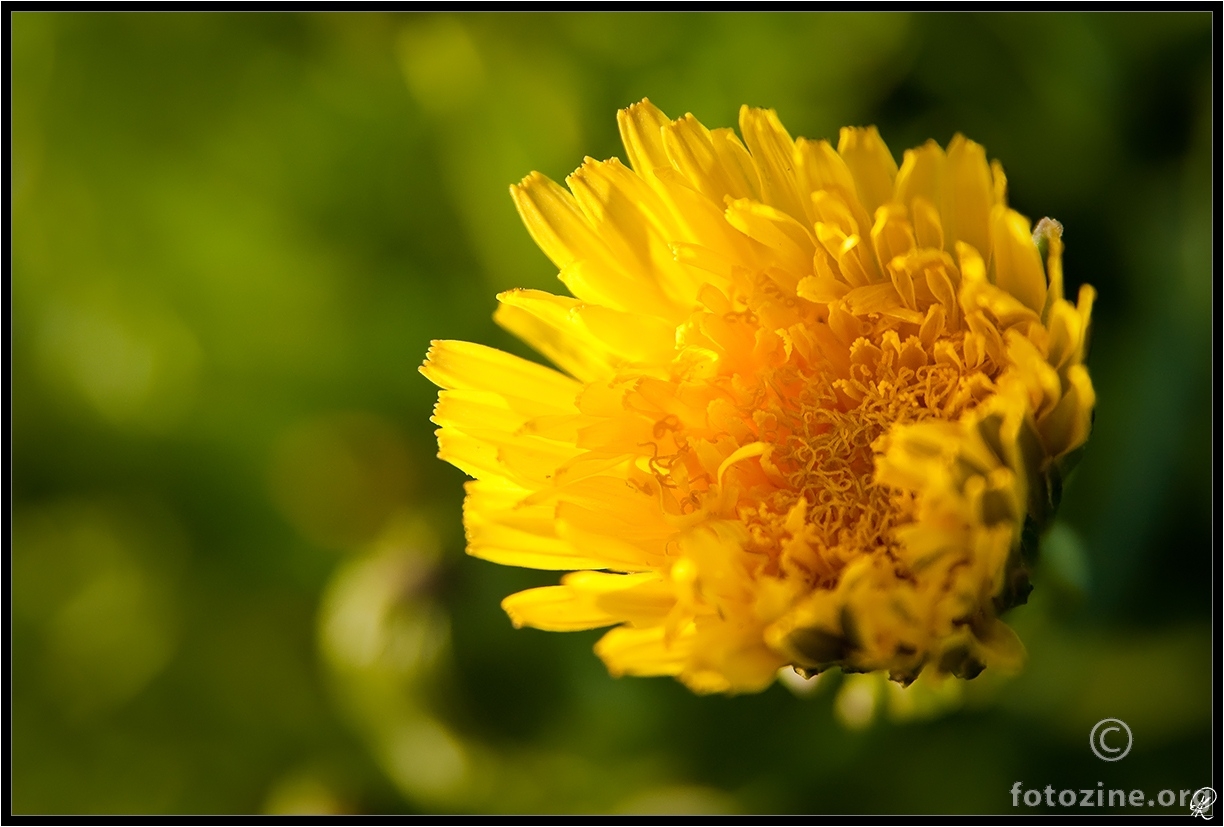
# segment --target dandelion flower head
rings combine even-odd
[[[618,113],[627,162],[586,160],[561,186],[535,172],[510,189],[521,217],[572,297],[521,289],[501,294],[495,319],[554,363],[559,371],[478,344],[436,340],[421,371],[442,389],[435,413],[441,457],[469,474],[464,511],[469,554],[502,564],[567,571],[558,584],[511,594],[502,605],[516,625],[559,631],[610,627],[595,649],[613,675],[671,675],[698,692],[758,692],[786,665],[808,675],[833,667],[854,672],[884,671],[903,684],[925,672],[971,679],[984,668],[1015,669],[1025,650],[999,614],[1024,599],[1033,537],[1050,520],[1067,466],[1089,435],[1095,394],[1083,360],[1094,291],[1085,285],[1073,305],[1063,297],[1061,226],[1045,219],[1036,226],[1007,206],[1004,171],[977,144],[957,135],[945,149],[933,142],[905,152],[899,167],[875,128],[842,128],[838,144],[790,137],[773,110],[741,108],[738,137],[732,129],[707,129],[691,115],[672,121],[646,100]]]

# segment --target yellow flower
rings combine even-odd
[[[1006,205],[1003,169],[988,164],[982,147],[957,135],[945,150],[933,142],[905,153],[900,169],[874,127],[842,129],[836,151],[827,141],[792,140],[772,110],[741,108],[739,131],[706,128],[690,115],[674,121],[644,100],[618,114],[628,162],[588,160],[560,186],[535,172],[510,190],[526,226],[574,298],[521,289],[501,294],[496,320],[562,368],[562,373],[481,345],[434,341],[422,373],[443,388],[435,413],[441,457],[471,475],[464,508],[469,554],[502,564],[571,571],[560,584],[511,594],[502,604],[516,625],[563,631],[612,626],[595,647],[613,675],[674,675],[696,692],[759,691],[786,665],[808,674],[835,666],[847,671],[885,671],[904,684],[922,672],[971,678],[985,667],[1015,668],[1024,647],[997,615],[1027,597],[1027,557],[1059,498],[1062,473],[1089,433],[1095,393],[1083,362],[1094,290],[1084,286],[1075,306],[1063,298],[1061,226],[1045,219],[1036,228]]]

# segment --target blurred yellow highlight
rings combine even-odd
[[[431,806],[453,801],[463,790],[469,768],[465,748],[453,734],[431,714],[420,690],[448,643],[448,620],[429,592],[437,556],[436,543],[425,523],[402,511],[388,521],[380,535],[365,552],[340,567],[326,589],[319,615],[319,643],[337,699],[350,721],[366,741],[384,771],[406,797]]]
[[[738,812],[733,798],[720,790],[698,785],[668,785],[649,789],[634,795],[617,808],[616,812],[628,815],[724,815]]]
[[[847,675],[834,703],[834,713],[841,724],[851,730],[864,729],[873,722],[883,692],[883,688],[875,673]]]
[[[349,808],[333,788],[323,779],[312,773],[294,773],[277,781],[269,791],[263,811],[267,815],[336,815],[349,812]]]
[[[152,306],[138,312],[129,301],[116,306],[82,299],[49,304],[41,321],[39,342],[45,372],[51,380],[74,388],[100,414],[112,424],[162,430],[176,423],[191,408],[196,396],[201,354],[195,335],[169,310]]]
[[[439,722],[425,714],[407,718],[382,740],[380,751],[384,766],[398,786],[410,797],[430,801],[453,796],[461,792],[468,779],[468,759],[463,746],[455,736]]]
[[[463,108],[481,91],[485,81],[485,69],[472,38],[461,22],[453,17],[437,16],[423,19],[401,31],[398,41],[398,56],[410,91],[423,108],[434,114],[447,114]]]
[[[176,579],[186,549],[177,524],[154,503],[65,501],[54,505],[17,510],[13,519],[12,572],[24,585],[13,601],[13,616],[36,624],[44,642],[41,675],[44,686],[71,718],[87,717],[120,706],[139,694],[168,665],[179,643]]]

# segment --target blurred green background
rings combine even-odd
[[[488,14],[12,14],[12,315],[11,791],[14,812],[1013,812],[1010,787],[1196,789],[1212,782],[1211,309],[1212,214],[1210,14]],[[431,338],[463,338],[528,353],[491,323],[495,291],[517,286],[559,289],[554,271],[520,225],[506,188],[534,168],[560,180],[584,158],[619,154],[614,111],[646,95],[675,118],[689,110],[710,126],[734,125],[740,103],[775,107],[792,134],[834,139],[840,125],[876,123],[894,152],[964,131],[1005,164],[1015,208],[1065,223],[1069,292],[1085,281],[1099,289],[1091,367],[1099,395],[1095,433],[1046,544],[1032,602],[1009,615],[1031,652],[1027,671],[1011,681],[984,674],[957,697],[908,704],[874,683],[824,676],[816,684],[780,683],[756,697],[695,697],[670,679],[610,679],[590,647],[599,634],[514,631],[497,604],[504,595],[557,575],[498,567],[463,555],[460,472],[437,460],[429,416],[436,390],[416,372]],[[1127,759],[1104,764],[1088,751],[1088,730],[1102,717],[1121,717],[1135,733]]]

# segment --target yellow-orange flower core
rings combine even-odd
[[[1095,396],[1083,360],[1094,291],[1084,286],[1074,306],[1063,298],[1060,225],[1045,219],[1036,228],[1006,205],[1004,172],[975,144],[957,135],[945,150],[932,142],[906,153],[899,168],[874,128],[843,128],[838,145],[791,138],[772,111],[742,108],[739,130],[708,130],[690,115],[673,122],[646,100],[619,113],[628,164],[588,160],[561,187],[535,172],[511,190],[520,215],[574,297],[521,289],[502,294],[496,319],[559,366],[559,372],[474,343],[435,341],[422,372],[443,388],[435,412],[441,456],[471,475],[464,510],[469,554],[506,564],[568,571],[559,584],[512,594],[502,604],[516,624],[558,631],[614,626],[595,647],[613,674],[675,675],[696,691],[754,691],[769,685],[778,669],[883,671],[905,684],[923,672],[971,678],[987,666],[1016,667],[1024,649],[998,614],[1025,598],[1031,541],[1056,508],[1064,470],[1089,433]]]

